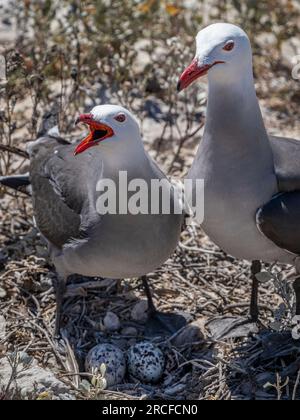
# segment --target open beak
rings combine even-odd
[[[206,75],[210,69],[214,66],[218,64],[223,64],[224,62],[219,61],[212,64],[199,65],[197,59],[194,59],[190,65],[182,74],[179,80],[177,87],[177,91],[180,92],[185,89],[192,83],[199,78]]]
[[[84,139],[81,142],[76,148],[74,154],[75,156],[85,151],[89,148],[97,145],[101,142],[108,138],[113,136],[114,132],[112,128],[105,124],[94,120],[92,114],[80,114],[76,119],[75,124],[83,123],[89,126],[90,132],[88,136]]]

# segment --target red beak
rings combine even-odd
[[[182,74],[179,80],[177,87],[178,93],[186,88],[192,83],[199,78],[206,75],[211,68],[215,65],[225,63],[220,61],[210,64],[199,66],[197,59],[194,59],[190,65]]]
[[[90,132],[88,136],[82,140],[82,141],[76,148],[74,154],[75,156],[83,152],[89,148],[97,145],[104,140],[114,135],[113,129],[107,125],[94,120],[92,114],[81,114],[75,119],[75,124],[83,123],[89,126]]]
[[[90,114],[81,114],[77,117],[75,121],[75,125],[79,124],[80,123],[84,123],[89,125],[93,120],[92,114],[88,113]]]

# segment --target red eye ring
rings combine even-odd
[[[235,46],[235,43],[232,41],[228,41],[230,42],[227,42],[225,46],[224,45],[223,50],[228,51],[228,52],[233,50]]]
[[[114,117],[115,120],[119,122],[125,122],[126,118],[126,115],[122,113],[121,113]]]

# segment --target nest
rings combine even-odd
[[[84,372],[84,362],[86,354],[94,345],[105,342],[112,343],[125,350],[131,345],[144,339],[145,296],[139,279],[129,280],[88,279],[75,276],[70,280],[64,305],[63,338],[58,342],[53,339],[55,299],[52,281],[56,274],[47,256],[46,249],[37,230],[30,224],[31,208],[29,199],[6,196],[2,198],[1,240],[4,245],[0,254],[1,273],[0,312],[5,321],[5,328],[0,335],[0,353],[2,357],[19,352],[24,352],[38,361],[39,365],[49,369],[70,388],[71,392],[81,399],[107,398],[118,399],[266,399],[295,399],[299,397],[298,386],[300,373],[299,343],[291,338],[292,296],[290,281],[294,272],[286,267],[264,267],[274,273],[274,279],[260,286],[261,325],[257,329],[241,320],[247,319],[251,288],[249,263],[245,261],[236,261],[226,255],[211,243],[198,227],[191,226],[183,233],[178,248],[173,256],[158,270],[148,276],[159,311],[181,313],[189,320],[188,326],[168,339],[154,339],[163,351],[167,361],[163,378],[157,385],[142,384],[127,376],[123,383],[110,390],[87,389],[83,386],[88,376]],[[117,331],[108,322],[107,313],[113,313],[118,322]],[[7,395],[2,394],[2,398],[13,397],[15,391],[6,389]]]

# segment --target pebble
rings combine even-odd
[[[104,318],[103,323],[106,330],[110,332],[114,332],[119,330],[121,325],[120,322],[119,318],[115,313],[111,312],[107,312]]]
[[[145,300],[141,300],[132,308],[131,315],[132,320],[138,322],[143,322],[147,321],[148,317],[148,302]]]
[[[0,299],[4,299],[7,295],[7,294],[6,290],[0,287]]]
[[[134,337],[138,335],[138,332],[136,328],[132,327],[124,327],[126,328],[122,329],[121,334],[125,336],[130,336]]]

